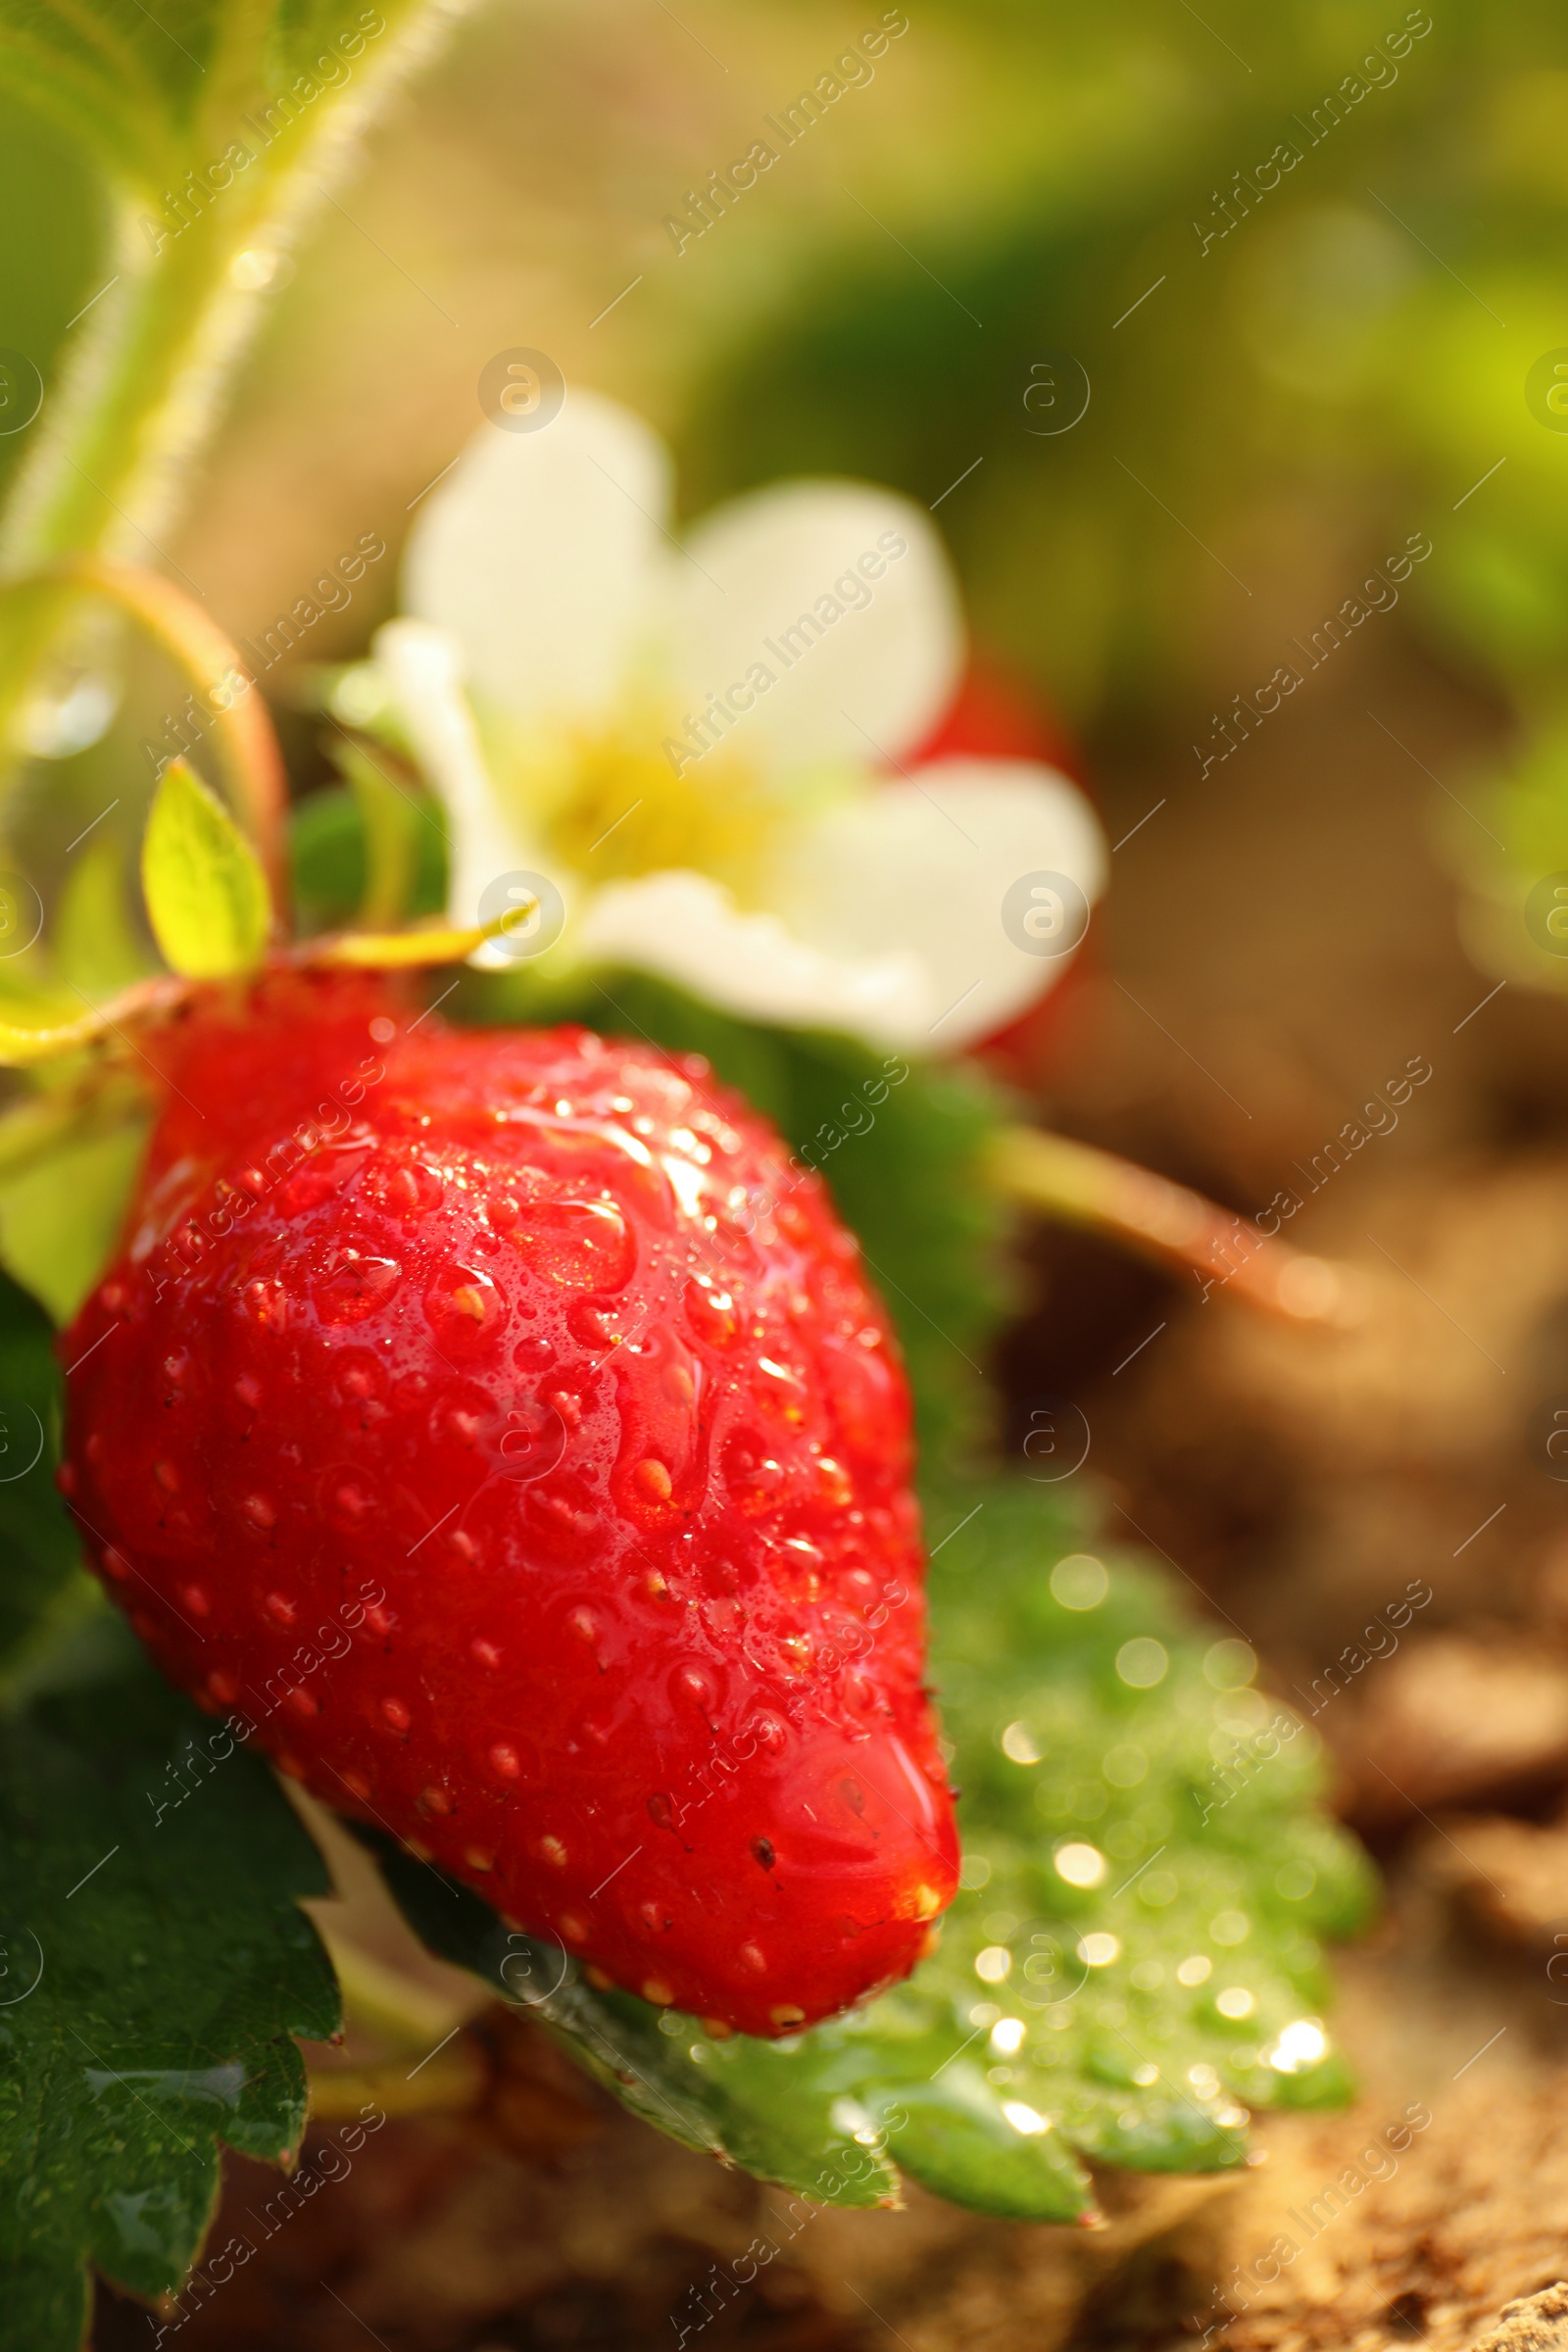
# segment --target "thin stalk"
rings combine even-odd
[[[143,223],[146,202],[126,199],[120,209],[112,265],[118,282],[106,297],[87,345],[57,399],[6,513],[0,573],[12,579],[44,571],[73,556],[103,555],[120,562],[173,564],[162,539],[171,530],[181,474],[216,420],[224,381],[258,316],[261,292],[235,287],[230,272],[240,252],[271,245],[271,219],[279,189],[264,184],[232,211],[218,207],[190,223],[165,253],[155,253]],[[10,605],[0,618],[0,739],[7,739],[39,666],[56,643],[78,591],[62,575],[40,594]]]
[[[1000,1133],[989,1152],[988,1171],[1003,1194],[1050,1217],[1102,1233],[1139,1253],[1197,1276],[1203,1296],[1232,1296],[1293,1324],[1344,1329],[1360,1318],[1356,1279],[1350,1269],[1297,1250],[1187,1189],[1103,1151],[1040,1130],[1012,1128]]]
[[[0,580],[33,574],[80,555],[179,568],[167,550],[191,470],[218,418],[233,368],[259,319],[269,281],[264,257],[280,256],[295,242],[304,220],[349,162],[357,140],[400,76],[424,57],[459,14],[463,0],[382,0],[383,29],[358,66],[351,92],[327,91],[261,121],[274,97],[265,67],[276,11],[270,0],[253,0],[228,10],[194,125],[164,124],[145,154],[116,138],[116,113],[93,81],[64,109],[70,126],[90,132],[116,174],[109,290],[95,308],[60,388],[52,395],[0,524]],[[0,748],[14,742],[16,715],[56,644],[77,590],[64,578],[38,596],[11,603],[0,614]],[[252,151],[249,164],[199,201],[180,195],[180,178],[212,174],[235,138]],[[37,102],[46,103],[59,60],[37,77]],[[167,175],[175,192],[157,192]]]
[[[287,781],[281,753],[267,707],[232,641],[183,590],[159,574],[103,556],[73,558],[32,578],[0,585],[0,601],[43,600],[63,588],[96,594],[121,608],[176,665],[198,691],[210,724],[216,758],[232,796],[253,834],[280,921],[286,907],[287,871],[285,831]]]
[[[480,2104],[490,2083],[490,2070],[471,2037],[466,2036],[411,2071],[404,2060],[365,2067],[311,2066],[308,2071],[311,2121],[317,2124],[356,2120],[377,2107],[384,2116],[417,2113],[467,2113]]]

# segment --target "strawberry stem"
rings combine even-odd
[[[217,762],[254,839],[270,890],[276,925],[287,927],[286,777],[281,754],[266,704],[233,643],[187,593],[163,576],[103,555],[79,556],[5,586],[8,594],[56,588],[99,595],[124,612],[198,690],[204,714],[209,718]]]
[[[1296,1250],[1190,1190],[1108,1152],[1042,1130],[1009,1127],[997,1135],[988,1154],[989,1174],[1003,1194],[1056,1220],[1098,1231],[1159,1262],[1195,1273],[1205,1300],[1211,1291],[1236,1294],[1253,1306],[1291,1323],[1342,1328],[1357,1319],[1359,1306],[1350,1270]]]

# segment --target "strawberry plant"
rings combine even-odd
[[[1366,1865],[1319,1809],[1311,1734],[1256,1693],[1248,1646],[1193,1619],[1150,1564],[1105,1546],[1091,1504],[1000,1467],[985,1356],[1008,1303],[1008,1195],[1103,1221],[1168,1257],[1201,1255],[1208,1212],[1188,1195],[1024,1133],[960,1046],[981,1043],[1044,992],[1038,944],[1100,887],[1099,831],[1073,787],[1038,762],[929,758],[922,771],[974,827],[962,893],[928,814],[823,715],[847,671],[816,655],[749,738],[688,713],[687,760],[659,770],[636,713],[574,679],[569,728],[550,734],[549,582],[523,652],[496,637],[479,514],[580,519],[548,468],[613,447],[657,472],[641,427],[586,397],[556,443],[486,443],[438,505],[371,662],[320,682],[345,782],[285,817],[287,782],[260,692],[234,649],[172,583],[126,559],[165,508],[306,195],[430,21],[414,10],[180,8],[167,26],[3,2],[0,46],[23,86],[99,155],[119,212],[119,287],[12,492],[0,583],[0,705],[16,747],[79,701],[83,615],[106,607],[183,669],[203,713],[198,763],[165,762],[139,839],[139,895],[118,853],[34,823],[4,883],[0,1114],[0,2226],[13,2341],[67,2352],[84,2332],[91,2266],[148,2298],[177,2290],[213,2216],[221,2146],[287,2165],[309,2113],[300,2043],[340,2028],[331,1965],[298,1904],[327,1883],[278,1773],[350,1816],[429,1947],[490,1982],[656,2127],[825,2203],[886,2203],[905,2175],[977,2209],[1033,2221],[1093,2218],[1091,2166],[1211,2171],[1243,2160],[1250,2108],[1343,2097],[1319,1945],[1365,1915]],[[837,620],[878,610],[877,719],[892,762],[914,759],[960,663],[955,600],[932,527],[864,486],[834,506],[818,485],[711,521],[706,554],[762,577],[858,533]],[[642,784],[611,882],[577,889],[602,805]],[[955,949],[982,956],[978,1003],[935,1052]],[[900,916],[835,884],[886,859]],[[1020,938],[995,903],[1049,855]]]
[[[903,2172],[962,2202],[1026,2219],[1092,2216],[1086,2160],[1155,2171],[1240,2162],[1250,2106],[1340,2098],[1347,2076],[1324,2027],[1321,1942],[1365,1913],[1365,1866],[1315,1807],[1311,1735],[1301,1729],[1221,1804],[1216,1762],[1269,1720],[1244,1644],[1193,1626],[1149,1565],[1104,1553],[1084,1518],[1021,1477],[963,1475],[984,1396],[972,1365],[998,1311],[1000,1206],[982,1172],[1000,1107],[976,1078],[909,1069],[840,1180],[906,1336],[944,1311],[942,1348],[910,1350],[925,1419],[935,1662],[968,1861],[939,1940],[908,1981],[829,2018],[823,2014],[908,1967],[915,1942],[843,1936],[887,1866],[923,1888],[904,1909],[916,1941],[950,1893],[939,1766],[926,1779],[927,1831],[884,1776],[916,1670],[919,1574],[896,1494],[884,1538],[847,1541],[841,1497],[814,1500],[816,1598],[753,1546],[781,1523],[772,1480],[821,1479],[828,1360],[749,1366],[728,1385],[754,1418],[778,1390],[771,1454],[733,1462],[738,1518],[679,1494],[670,1369],[723,1373],[744,1305],[777,1280],[835,1286],[863,1341],[881,1327],[820,1191],[690,1053],[699,1038],[806,1140],[826,1101],[883,1065],[852,1043],[749,1027],[626,973],[584,980],[630,1045],[444,1021],[357,965],[471,950],[474,933],[345,934],[270,951],[259,862],[205,790],[174,768],[155,804],[144,869],[152,932],[199,977],[150,978],[71,1025],[60,1061],[78,1124],[99,1089],[165,1097],[127,1244],[56,1351],[71,1365],[73,1449],[61,1479],[103,1581],[204,1714],[169,1697],[76,1564],[67,1509],[40,1483],[59,1446],[60,1396],[45,1317],[15,1285],[6,1294],[11,1411],[46,1441],[38,1472],[0,1490],[10,1543],[6,1796],[8,2243],[36,2342],[74,2341],[85,2256],[143,2293],[176,2285],[212,2209],[218,2143],[286,2158],[306,2120],[296,2036],[334,2030],[331,1971],[292,1898],[321,1889],[321,1869],[258,1753],[341,1791],[431,1948],[492,1980],[650,2122],[826,2202],[884,2201]],[[616,1303],[631,1229],[651,1263],[671,1209],[637,1195],[637,1116],[608,1108],[646,1100],[667,1120],[724,1125],[751,1178],[726,1259],[678,1268],[695,1319],[675,1346]],[[856,1683],[874,1728],[841,1766],[819,1748],[792,1760],[797,1792],[834,1785],[849,1807],[821,1892],[749,1724],[682,1707],[681,1673],[781,1697],[783,1738]],[[904,1462],[898,1388],[864,1375],[834,1406],[859,1502]],[[591,1494],[549,1479],[583,1427],[622,1517],[609,1536],[549,1505]],[[694,1886],[728,1922],[718,1952],[648,1956]],[[588,1841],[570,1895],[543,1815],[516,1800],[542,1782]],[[530,1334],[530,1378],[486,1382],[486,1318]],[[621,1867],[629,1946],[574,1914]],[[623,1337],[622,1446],[607,1455],[594,1414]],[[404,1689],[438,1705],[418,1729],[388,1714],[383,1663],[395,1649]],[[697,1601],[709,1630],[665,1649],[658,1611]],[[598,1689],[641,1719],[591,1745]],[[507,1009],[507,974],[464,983],[470,1013]],[[488,1653],[512,1646],[528,1661],[487,1700]],[[525,1144],[515,1166],[493,1142],[513,1102]],[[612,1627],[627,1607],[649,1613],[621,1663]],[[522,1534],[541,1501],[565,1549]],[[70,1250],[40,1283],[63,1310]],[[639,1033],[653,1026],[686,1055],[665,1063]],[[554,1556],[565,1580],[517,1589]],[[420,1308],[399,1308],[406,1259]]]

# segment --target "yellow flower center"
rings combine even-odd
[[[597,884],[670,868],[695,868],[726,883],[743,899],[750,898],[785,810],[739,747],[720,740],[698,759],[681,760],[682,731],[674,722],[638,724],[628,718],[600,733],[573,733],[550,788],[535,799],[536,819],[550,850],[585,880]],[[674,758],[663,748],[667,740],[677,745]]]

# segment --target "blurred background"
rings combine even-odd
[[[1468,1009],[1464,938],[1484,963],[1550,985],[1564,967],[1524,932],[1515,883],[1568,858],[1568,731],[1556,687],[1568,618],[1561,509],[1568,414],[1549,405],[1551,354],[1567,330],[1559,249],[1568,186],[1568,35],[1544,8],[1404,10],[1314,5],[1263,22],[1244,9],[925,7],[734,207],[701,234],[690,201],[866,27],[838,9],[671,11],[654,0],[557,9],[509,0],[475,11],[373,138],[366,169],[320,208],[168,553],[236,637],[266,629],[338,552],[371,529],[398,549],[413,504],[475,429],[485,361],[521,342],[647,414],[675,444],[685,512],[784,472],[862,473],[933,506],[962,571],[978,655],[1036,695],[1076,749],[1114,841],[1163,803],[1117,854],[1100,962],[1159,995],[1171,1030],[1226,1082],[1192,1096],[1161,1042],[1139,1076],[1195,1164],[1267,1181],[1285,1104],[1321,1086],[1326,1118],[1394,1056],[1425,1051],[1427,1003]],[[104,271],[94,195],[74,157],[20,112],[6,119],[0,306],[49,382]],[[1533,1016],[1508,1001],[1454,1048],[1423,1104],[1426,1142],[1465,1128],[1455,1065],[1472,1056],[1499,1083],[1497,1039]],[[313,631],[314,660],[359,651],[393,603],[392,562]],[[1432,550],[1326,658],[1313,634],[1407,538]],[[1282,662],[1304,680],[1266,725],[1249,710]],[[92,794],[85,762],[53,762],[42,781]],[[1110,1120],[1126,1071],[1098,1090],[1095,1115]],[[0,437],[1,471],[26,445]]]
[[[1030,1084],[1049,1122],[1198,1186],[1245,1216],[1290,1186],[1304,1198],[1292,1238],[1361,1268],[1379,1311],[1334,1341],[1279,1333],[1088,1238],[1044,1231],[1021,1263],[1004,1370],[1021,1429],[1038,1395],[1070,1396],[1094,1430],[1093,1465],[1147,1536],[1249,1632],[1282,1686],[1304,1681],[1411,1577],[1434,1588],[1418,1638],[1326,1724],[1348,1811],[1425,1901],[1445,1866],[1472,1921],[1458,1957],[1437,1927],[1354,1983],[1376,2046],[1398,1982],[1474,2014],[1475,1984],[1524,1952],[1535,1990],[1568,1911],[1558,1808],[1568,1768],[1568,1530],[1559,1431],[1568,1426],[1568,960],[1541,911],[1568,856],[1568,24],[1540,0],[1315,0],[1268,11],[1240,0],[1064,0],[745,8],[729,0],[496,0],[466,18],[303,241],[166,557],[237,639],[259,634],[365,532],[399,548],[418,500],[479,424],[478,377],[494,354],[524,345],[649,416],[676,450],[683,514],[783,473],[858,474],[897,486],[933,511],[962,574],[977,667],[1027,702],[1102,811],[1113,880]],[[0,315],[50,380],[104,270],[97,202],[71,153],[0,100]],[[701,193],[866,30],[889,40],[745,195],[702,225]],[[113,735],[77,758],[33,762],[22,810],[100,809],[99,775],[160,723],[156,686],[137,686]],[[356,656],[394,606],[392,560],[312,632],[311,661]],[[836,2344],[865,2321],[820,2283],[755,2325],[755,2341]],[[496,2341],[645,2340],[610,2289]],[[1314,1156],[1418,1061],[1430,1073],[1331,1178]],[[315,727],[280,666],[275,701],[298,777],[325,779]],[[1525,2028],[1503,2135],[1538,2128]],[[1457,1806],[1481,1825],[1440,1852],[1426,1816]],[[1537,2165],[1525,2222],[1549,2233],[1550,2166]],[[1002,2320],[951,2321],[951,2340],[1011,2341]],[[527,2092],[575,2147],[559,2085]],[[1443,2330],[1437,2289],[1403,2333]],[[143,813],[125,799],[109,821],[130,845]],[[1492,2260],[1480,2224],[1449,2267]],[[473,2344],[456,2285],[448,2342]]]
[[[1293,1227],[1298,1240],[1367,1258],[1373,1190],[1433,1183],[1438,1162],[1551,1146],[1568,1105],[1562,958],[1530,898],[1567,858],[1568,393],[1554,406],[1555,355],[1568,341],[1560,242],[1568,188],[1568,32],[1545,8],[1215,7],[928,7],[905,13],[601,0],[573,9],[504,0],[464,16],[438,64],[409,86],[286,269],[230,412],[162,556],[235,638],[257,637],[368,531],[391,549],[295,659],[353,656],[394,607],[397,553],[418,501],[480,423],[478,377],[495,353],[525,345],[648,415],[675,447],[683,514],[783,473],[852,473],[896,485],[934,511],[962,573],[977,666],[1025,698],[1099,804],[1113,851],[1111,886],[1033,1080],[1054,1123],[1198,1184],[1243,1214],[1261,1208],[1411,1058],[1434,1075]],[[1012,1381],[1097,1395],[1101,1465],[1147,1480],[1145,1432],[1123,1449],[1118,1417],[1174,1348],[1106,1385],[1165,1294],[1154,1276],[1081,1241],[1042,1244],[1041,1308],[1015,1336]],[[0,305],[50,382],[104,270],[95,195],[71,153],[19,112],[0,142],[7,218]],[[163,729],[170,680],[137,676],[119,723],[91,752],[33,764],[29,803],[51,838],[121,797],[104,829],[132,845],[143,815],[122,783]],[[789,144],[767,125],[877,26],[887,43]],[[326,779],[301,675],[268,673],[297,781]],[[707,182],[763,137],[782,154],[726,212],[694,210]],[[1484,1580],[1515,1571],[1520,1505],[1463,1563]],[[1547,1343],[1528,1401],[1507,1391],[1519,1434],[1568,1374]],[[1228,1505],[1255,1573],[1254,1451]],[[1503,1216],[1527,1288],[1544,1250]],[[1441,1357],[1454,1333],[1435,1311],[1426,1338]],[[1285,1606],[1266,1558],[1260,1606]]]

